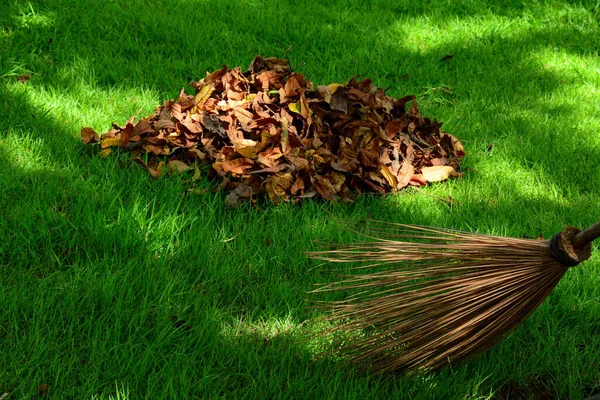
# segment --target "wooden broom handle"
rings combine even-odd
[[[571,243],[574,248],[581,248],[585,246],[589,243],[600,237],[600,220],[594,224],[586,229],[580,232],[572,239]]]

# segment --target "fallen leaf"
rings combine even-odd
[[[342,112],[344,114],[348,112],[348,102],[345,96],[346,91],[343,87],[339,87],[331,95],[330,105],[333,110]]]
[[[160,161],[156,167],[155,170],[157,174],[158,177],[164,175],[167,170],[166,164],[164,161]]]
[[[297,177],[290,189],[291,194],[296,194],[304,190],[305,186],[304,180],[299,177]]]
[[[40,384],[39,387],[39,392],[38,394],[40,397],[44,397],[48,395],[49,394],[50,386],[47,384]]]
[[[189,165],[179,160],[170,160],[167,162],[167,166],[168,166],[171,173],[174,173],[179,174],[186,171],[190,169]]]
[[[411,178],[409,183],[415,186],[424,186],[427,184],[427,180],[424,178],[422,174],[413,174],[413,175]]]
[[[386,124],[385,130],[386,134],[389,139],[392,139],[397,135],[405,128],[406,128],[410,120],[406,119],[402,119],[398,120],[393,120]]]
[[[131,133],[131,136],[134,137],[149,133],[154,131],[154,130],[150,124],[147,119],[142,119],[138,121]]]
[[[421,173],[425,180],[429,182],[437,182],[442,181],[446,179],[454,172],[454,168],[450,166],[432,166],[426,167],[421,168]]]
[[[280,102],[283,103],[287,102],[291,98],[297,96],[299,92],[303,90],[297,78],[299,74],[295,74],[288,79],[283,87],[279,91],[280,98]]]
[[[254,164],[253,160],[246,158],[236,158],[236,159],[224,161],[222,165],[223,172],[226,172],[240,175],[244,174],[246,170],[250,169]]]
[[[112,138],[108,137],[110,138],[103,139],[101,143],[101,147],[104,149],[108,147],[120,146],[121,142],[121,139],[119,138]]]
[[[245,185],[239,185],[232,190],[225,198],[225,202],[227,206],[232,207],[237,207],[243,202],[251,198],[252,196],[252,190],[249,186]]]
[[[237,152],[244,157],[252,159],[256,159],[258,154],[264,147],[263,143],[248,139],[240,139],[236,140],[232,140],[233,145],[236,152]]]
[[[391,188],[395,189],[397,187],[398,183],[396,176],[392,173],[388,167],[384,165],[382,165],[379,170]]]
[[[282,76],[278,73],[274,71],[270,71],[266,70],[255,76],[255,80],[260,86],[262,90],[269,90],[273,86],[278,90],[282,86],[280,80]]]
[[[99,136],[92,128],[88,127],[84,127],[81,131],[81,138],[83,143],[86,144],[95,143],[99,141]]]
[[[287,153],[289,149],[289,133],[288,122],[286,118],[285,117],[280,119],[281,127],[280,138],[281,146],[281,150],[283,154]]]
[[[200,110],[203,110],[205,104],[215,89],[213,83],[206,83],[201,85],[199,89],[197,88],[198,92],[196,95],[194,100],[197,108]]]
[[[313,186],[320,195],[326,200],[330,201],[334,201],[338,200],[338,196],[335,195],[336,191],[332,183],[326,178],[321,176],[316,178],[313,183]]]
[[[289,110],[298,114],[301,114],[300,106],[301,107],[299,103],[290,103],[288,106]]]
[[[440,157],[442,158],[432,158],[430,161],[433,167],[434,166],[440,166],[447,165],[448,163],[448,159],[444,157]]]
[[[462,144],[459,139],[458,139],[452,135],[445,132],[444,136],[450,139],[450,142],[456,156],[456,157],[460,158],[464,157],[466,153],[465,152],[464,146]]]
[[[398,183],[395,189],[399,190],[407,186],[411,180],[414,174],[415,169],[410,159],[406,159],[402,164],[402,166],[399,171],[397,175]]]
[[[262,152],[258,155],[257,161],[267,167],[272,167],[278,164],[278,160],[283,156],[283,154],[280,148],[271,148],[273,149],[268,149]]]
[[[157,179],[159,177],[159,173],[153,168],[152,168],[145,163],[140,159],[139,158],[135,158],[134,161],[135,162],[141,165],[146,169],[153,179]]]
[[[99,156],[102,158],[104,158],[108,156],[112,153],[112,149],[110,148],[106,148],[99,152]]]
[[[221,122],[218,115],[214,114],[204,114],[204,117],[202,121],[203,126],[209,131],[222,137],[226,137],[226,133],[222,126]]]
[[[270,198],[273,202],[277,203],[288,198],[288,189],[292,186],[294,181],[291,173],[286,173],[273,175],[268,178],[265,186],[268,194]]]

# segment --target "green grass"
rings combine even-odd
[[[305,293],[323,279],[301,253],[317,247],[317,241],[336,242],[350,239],[329,220],[365,217],[449,227],[510,236],[548,237],[568,224],[584,227],[600,219],[600,7],[596,1],[339,1],[61,0],[0,1],[0,393],[13,400],[38,396],[40,384],[48,384],[50,398],[138,399],[143,398],[467,399],[537,397],[545,393],[555,398],[579,399],[600,392],[600,264],[598,256],[567,273],[558,287],[526,323],[491,351],[468,363],[431,375],[382,380],[342,371],[334,361],[312,361],[314,350],[304,340],[316,314],[305,307]],[[463,178],[391,196],[364,196],[352,204],[327,204],[322,201],[226,209],[222,193],[187,194],[184,178],[165,178],[154,181],[125,155],[101,159],[78,139],[82,125],[104,132],[132,115],[144,117],[190,82],[223,65],[247,67],[255,54],[284,56],[289,46],[292,65],[318,84],[343,82],[360,73],[395,96],[415,94],[424,115],[443,121],[445,129],[463,140],[467,152]],[[32,80],[19,84],[17,76],[28,73]],[[438,199],[451,196],[451,205]]]

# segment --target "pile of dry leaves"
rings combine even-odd
[[[326,200],[349,200],[361,192],[385,193],[399,190],[409,185],[424,185],[458,175],[459,160],[465,155],[463,147],[455,137],[440,130],[441,123],[422,117],[412,95],[397,99],[389,97],[368,79],[361,80],[353,79],[348,83],[314,87],[301,73],[293,72],[286,59],[258,57],[254,59],[247,72],[224,67],[191,84],[196,90],[195,96],[187,95],[182,90],[178,99],[168,101],[151,115],[134,123],[133,117],[122,127],[113,124],[113,129],[100,136],[90,128],[82,128],[81,135],[84,143],[100,143],[102,157],[110,154],[112,147],[131,152],[139,163],[155,178],[169,171],[181,172],[202,164],[212,165],[210,176],[221,181],[220,187],[229,190],[227,201],[232,206],[246,199],[259,197],[266,192],[272,201],[295,200],[319,195]],[[140,156],[149,160],[145,164]],[[406,110],[407,102],[413,104]]]

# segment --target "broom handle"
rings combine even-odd
[[[600,237],[600,220],[594,224],[586,229],[580,232],[572,239],[571,243],[574,248],[581,248],[585,246],[589,243]]]

